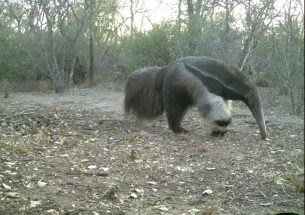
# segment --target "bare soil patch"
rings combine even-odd
[[[207,126],[195,110],[190,110],[182,124],[191,131],[186,135],[175,135],[168,129],[165,117],[150,121],[139,121],[129,116],[124,116],[122,108],[123,96],[123,84],[110,82],[101,84],[93,89],[69,89],[64,94],[12,93],[10,98],[4,100],[4,95],[0,94],[0,214],[212,214],[271,214],[282,211],[291,211],[303,214],[304,208],[304,122],[302,117],[290,115],[286,107],[287,98],[277,96],[268,89],[261,89],[267,123],[268,139],[264,141],[260,139],[258,128],[250,112],[241,104],[235,104],[233,122],[229,132],[223,137],[211,137]]]

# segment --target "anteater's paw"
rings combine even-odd
[[[215,128],[213,129],[212,130],[211,135],[215,137],[224,137],[224,136],[228,131],[228,129],[223,129]]]
[[[181,127],[180,128],[173,130],[175,134],[186,134],[190,131]]]

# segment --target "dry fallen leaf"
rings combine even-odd
[[[95,165],[91,165],[86,168],[90,169],[96,169],[98,167]]]
[[[21,154],[27,154],[28,153],[28,149],[23,147],[19,148],[20,155]]]
[[[67,154],[63,154],[59,156],[63,158],[68,158],[70,156]]]
[[[32,208],[37,206],[41,204],[41,201],[40,200],[36,201],[32,200],[31,202],[30,200],[30,206],[28,207]]]
[[[10,167],[16,164],[16,162],[5,162],[6,165]]]
[[[148,181],[150,182],[147,182],[147,184],[152,185],[157,185],[157,182],[152,181]]]
[[[207,167],[206,169],[209,171],[213,171],[217,169],[213,167]]]
[[[15,192],[4,192],[4,196],[8,198],[18,198],[19,197],[19,193]]]
[[[184,141],[188,141],[189,139],[188,140],[188,135],[186,134],[182,134],[184,133],[178,135],[176,136],[180,139],[178,140]]]
[[[40,181],[37,182],[38,187],[45,187],[47,183]]]
[[[90,161],[87,159],[81,159],[80,162],[83,163]]]
[[[206,189],[206,190],[202,192],[202,195],[210,195],[214,192],[210,189]]]
[[[71,171],[80,172],[86,172],[85,168],[81,165],[73,165],[73,168],[72,166]]]
[[[109,171],[109,168],[107,167],[100,167],[100,171],[101,169],[105,172]]]
[[[46,213],[53,215],[59,215],[59,211],[54,209],[49,209],[45,211],[48,212]]]
[[[138,193],[143,194],[144,192],[144,190],[142,189],[135,188],[134,190]]]
[[[132,192],[129,197],[134,199],[138,198],[137,194],[133,192]]]
[[[208,152],[208,147],[204,145],[203,147],[202,145],[201,152],[204,153]]]
[[[143,161],[140,159],[140,157],[139,152],[133,149],[131,151],[130,157],[134,162],[139,163]]]
[[[160,210],[161,211],[165,211],[165,212],[170,210],[164,205],[156,205],[158,206],[154,206],[154,208]]]
[[[11,187],[3,183],[2,184],[3,188],[6,190],[11,190]]]
[[[131,151],[130,157],[132,160],[136,160],[140,159],[139,153],[135,150],[133,148]]]
[[[4,173],[11,175],[17,175],[17,172],[13,172],[9,170],[6,170]]]
[[[116,188],[112,188],[108,190],[103,196],[107,198],[112,200],[116,200],[118,198],[116,190]]]
[[[192,215],[197,213],[201,211],[195,208],[193,209],[188,210],[188,212]]]
[[[258,205],[263,206],[267,206],[265,207],[270,206],[274,203],[272,202],[268,203],[261,203]]]

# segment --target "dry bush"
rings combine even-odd
[[[1,90],[4,94],[4,98],[9,98],[10,95],[14,88],[12,84],[12,83],[5,79],[4,79],[0,81]]]
[[[54,88],[50,81],[45,80],[42,80],[38,81],[25,81],[18,83],[17,84],[18,87],[15,89],[20,92],[33,92],[35,91],[45,93],[49,93],[55,90],[54,89]]]
[[[0,114],[4,112],[5,110],[5,106],[1,105],[0,106]]]
[[[95,79],[94,77],[95,83],[101,83],[105,81],[111,81],[124,80],[125,78],[125,77],[124,73],[123,73],[119,71],[113,71],[109,72],[104,72],[99,74],[95,74]]]
[[[49,93],[54,90],[54,88],[50,82],[51,81],[44,80],[40,80],[42,81],[38,81],[38,90],[42,92],[43,93]]]

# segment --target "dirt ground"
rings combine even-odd
[[[233,103],[233,122],[228,133],[223,137],[212,137],[208,128],[195,110],[191,109],[184,119],[182,125],[191,131],[186,135],[175,135],[169,130],[164,116],[152,121],[139,121],[131,116],[124,116],[122,108],[123,96],[123,83],[106,82],[91,89],[71,89],[62,94],[22,93],[14,93],[7,99],[0,93],[0,214],[89,214],[93,215],[104,214],[156,214],[255,215],[270,214],[287,211],[304,214],[304,117],[290,115],[287,106],[287,98],[279,96],[270,89],[261,89],[268,133],[268,140],[261,140],[257,125],[250,112],[240,103]]]

